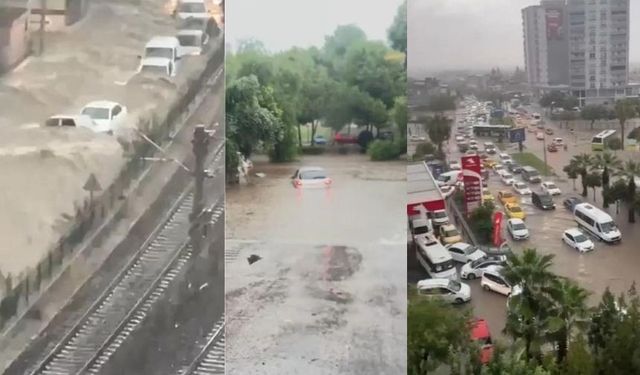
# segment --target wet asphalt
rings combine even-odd
[[[371,163],[363,154],[309,156],[299,163],[275,166],[255,161],[255,172],[266,172],[265,178],[252,177],[252,185],[227,189],[226,298],[227,374],[373,374],[406,373],[406,260],[404,250],[406,228],[404,203],[406,191],[404,163]],[[334,181],[330,190],[305,189],[300,192],[292,187],[290,177],[299,165],[323,166]],[[247,257],[258,255],[259,259],[250,265]]]

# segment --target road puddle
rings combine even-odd
[[[322,277],[323,280],[332,281],[339,281],[344,280],[350,277],[359,270],[360,265],[362,261],[362,256],[358,250],[352,247],[340,246],[327,246],[323,248],[322,258],[324,265],[324,271]]]

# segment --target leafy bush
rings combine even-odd
[[[324,153],[326,149],[325,147],[317,146],[303,146],[301,150],[303,155],[317,155],[322,154]]]
[[[370,144],[368,149],[368,153],[373,161],[378,161],[393,160],[398,158],[402,154],[403,148],[401,143],[396,141],[396,142],[384,140],[376,140]]]
[[[491,242],[493,227],[493,214],[495,207],[492,202],[486,202],[486,203],[472,212],[469,219],[469,223],[473,232],[475,233],[477,238],[481,243],[486,244]]]
[[[425,143],[421,143],[416,146],[416,153],[415,151],[416,156],[421,157],[425,155],[431,154],[435,154],[437,150],[436,146],[433,144],[429,142],[423,142]]]
[[[238,149],[237,145],[234,140],[227,138],[225,145],[225,169],[228,182],[235,182],[236,178],[237,170],[239,162],[239,158],[237,154]]]
[[[608,148],[612,150],[620,150],[622,147],[622,141],[619,137],[615,137],[615,138],[610,139],[608,144]]]

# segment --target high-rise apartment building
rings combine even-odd
[[[538,5],[522,9],[524,35],[525,61],[529,85],[541,88],[557,85],[567,85],[567,90],[585,102],[585,98],[601,99],[605,101],[628,94],[629,64],[629,0],[563,0],[543,1]]]
[[[532,86],[541,87],[563,85],[568,85],[569,79],[568,36],[566,32],[567,27],[564,15],[566,5],[564,0],[544,0],[538,5],[530,6],[522,9],[524,37],[525,63],[528,81]]]

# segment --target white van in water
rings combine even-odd
[[[153,37],[145,46],[144,55],[142,59],[141,64],[138,70],[140,72],[145,65],[145,61],[149,65],[151,61],[157,62],[157,66],[161,62],[163,66],[169,66],[170,76],[175,76],[179,67],[179,61],[181,57],[180,43],[177,37],[161,36]]]
[[[622,238],[620,230],[617,227],[610,215],[588,203],[583,203],[575,205],[574,209],[574,219],[579,225],[581,227],[588,231],[601,240],[608,243],[620,242]]]

